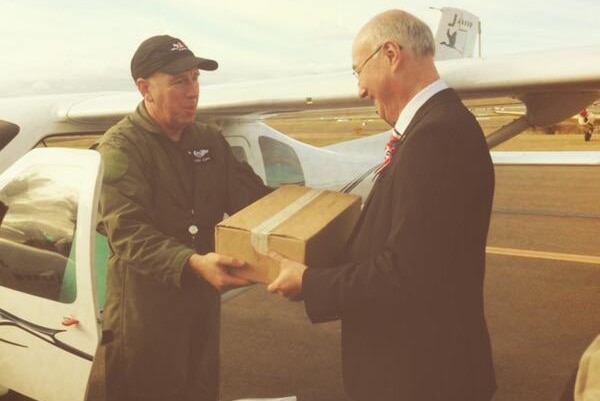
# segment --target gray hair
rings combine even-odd
[[[379,15],[372,19],[366,27],[365,34],[365,39],[374,46],[380,45],[387,41],[393,41],[397,43],[402,47],[410,49],[417,58],[435,54],[435,45],[432,32],[428,25],[418,18],[407,12],[400,10],[390,10]]]

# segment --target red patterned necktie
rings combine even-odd
[[[403,138],[403,135],[399,133],[394,129],[385,147],[385,154],[384,161],[375,169],[374,173],[376,177],[390,164],[393,156],[398,146]]]

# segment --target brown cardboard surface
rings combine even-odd
[[[323,267],[334,262],[339,256],[360,214],[361,199],[359,196],[324,190],[298,211],[282,221],[271,230],[268,239],[268,247],[286,257],[306,264],[310,267]],[[287,185],[280,188],[219,223],[215,230],[216,252],[238,258],[247,262],[249,268],[238,271],[240,276],[257,282],[268,283],[275,279],[279,272],[279,267],[271,258],[256,251],[251,242],[252,230],[305,195],[311,188],[293,185]]]

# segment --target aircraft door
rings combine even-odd
[[[0,384],[36,400],[45,401],[84,400],[93,359],[100,340],[100,321],[96,298],[94,248],[97,206],[101,182],[102,166],[99,153],[89,150],[67,149],[33,149],[0,175],[0,202],[6,205],[7,210],[0,227]]]

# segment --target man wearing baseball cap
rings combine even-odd
[[[227,142],[216,128],[195,121],[199,93],[199,70],[214,71],[219,66],[215,60],[198,57],[179,39],[166,35],[151,37],[140,44],[131,61],[131,74],[143,99],[136,110],[106,132],[97,146],[106,167],[100,204],[101,221],[108,237],[111,252],[108,263],[106,304],[103,317],[106,343],[106,385],[108,401],[160,400],[165,401],[216,401],[218,397],[220,292],[232,288],[247,285],[247,281],[228,274],[233,269],[244,269],[245,262],[214,253],[213,229],[225,213],[232,214],[270,191],[247,164],[235,159]]]

